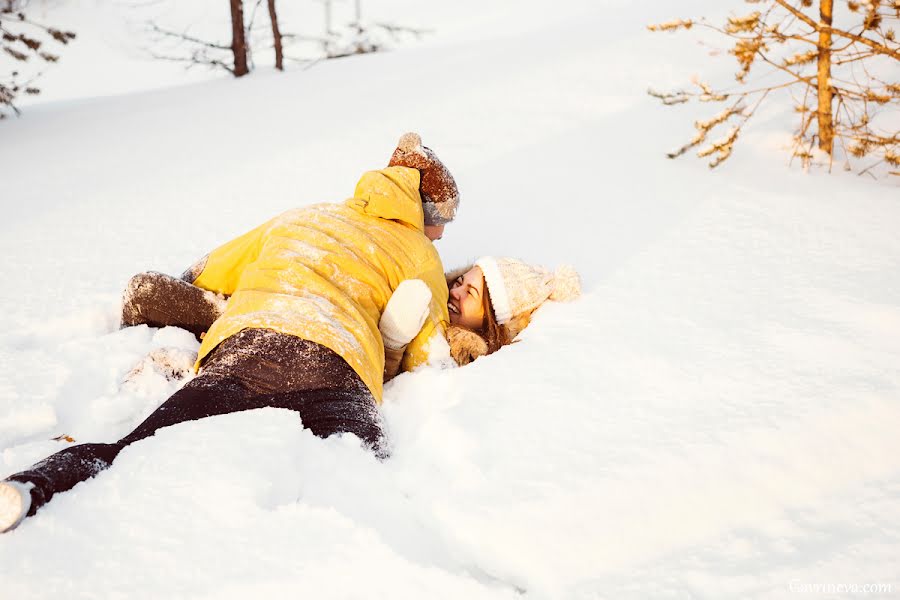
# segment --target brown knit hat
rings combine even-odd
[[[391,158],[388,166],[400,166],[417,169],[420,173],[420,189],[426,225],[443,225],[453,220],[459,203],[458,188],[452,175],[431,149],[424,147],[418,134],[410,132],[402,136]]]

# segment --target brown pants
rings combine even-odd
[[[80,444],[65,449],[8,479],[33,484],[31,515],[58,493],[66,491],[109,467],[122,449],[132,443],[153,435],[159,429],[190,420],[265,407],[284,408],[298,412],[304,426],[321,438],[337,433],[354,433],[380,457],[386,457],[381,416],[371,392],[344,359],[326,347],[292,336],[264,329],[248,329],[228,338],[207,357],[202,373],[169,398],[131,433],[115,443]]]

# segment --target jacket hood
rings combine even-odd
[[[420,175],[418,170],[397,166],[364,173],[357,184],[353,197],[346,202],[352,208],[366,215],[405,223],[424,233],[424,217],[421,199],[419,192]]]

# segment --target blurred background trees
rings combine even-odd
[[[157,39],[150,52],[156,58],[184,63],[188,66],[200,65],[226,70],[237,78],[247,74],[255,68],[254,56],[259,52],[273,52],[275,69],[284,70],[284,62],[306,63],[387,49],[408,39],[421,37],[426,31],[406,26],[387,23],[366,23],[362,16],[362,0],[307,0],[301,13],[309,21],[321,19],[321,34],[315,36],[292,33],[289,28],[283,30],[275,0],[265,0],[266,8],[262,8],[263,0],[229,0],[231,36],[230,42],[223,38],[211,39],[195,36],[189,31],[166,28],[152,20],[147,24]],[[346,4],[352,2],[352,19],[341,24],[335,17],[335,4]],[[290,52],[302,46],[303,56],[295,56]],[[292,7],[295,18],[298,13],[296,3]],[[287,26],[298,24],[288,19]]]
[[[108,0],[116,3],[117,21],[110,21],[109,36],[100,24],[81,36],[90,52],[105,45],[156,60],[180,63],[189,68],[203,67],[241,77],[253,71],[258,65],[283,70],[290,65],[307,66],[322,60],[389,49],[422,36],[426,31],[398,24],[364,21],[362,0],[297,0],[287,3],[276,0],[227,0],[208,0],[186,4],[174,0]],[[0,118],[21,114],[17,101],[40,93],[37,81],[48,66],[60,60],[60,49],[75,38],[75,33],[45,22],[98,8],[97,19],[101,22],[112,14],[108,6],[82,7],[77,0],[0,0]]]
[[[31,19],[27,16],[28,0],[0,0],[0,47],[2,54],[0,61],[0,120],[12,114],[18,115],[20,111],[16,104],[17,99],[21,94],[36,95],[41,92],[36,83],[46,65],[59,60],[58,47],[66,45],[76,37],[75,33],[49,26]]]

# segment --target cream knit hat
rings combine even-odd
[[[503,257],[482,257],[474,263],[482,270],[490,295],[495,317],[499,324],[506,323],[516,316],[533,311],[546,300],[567,301],[577,298],[581,291],[580,277],[571,265],[562,265],[552,272],[540,266],[528,264],[513,258]]]

